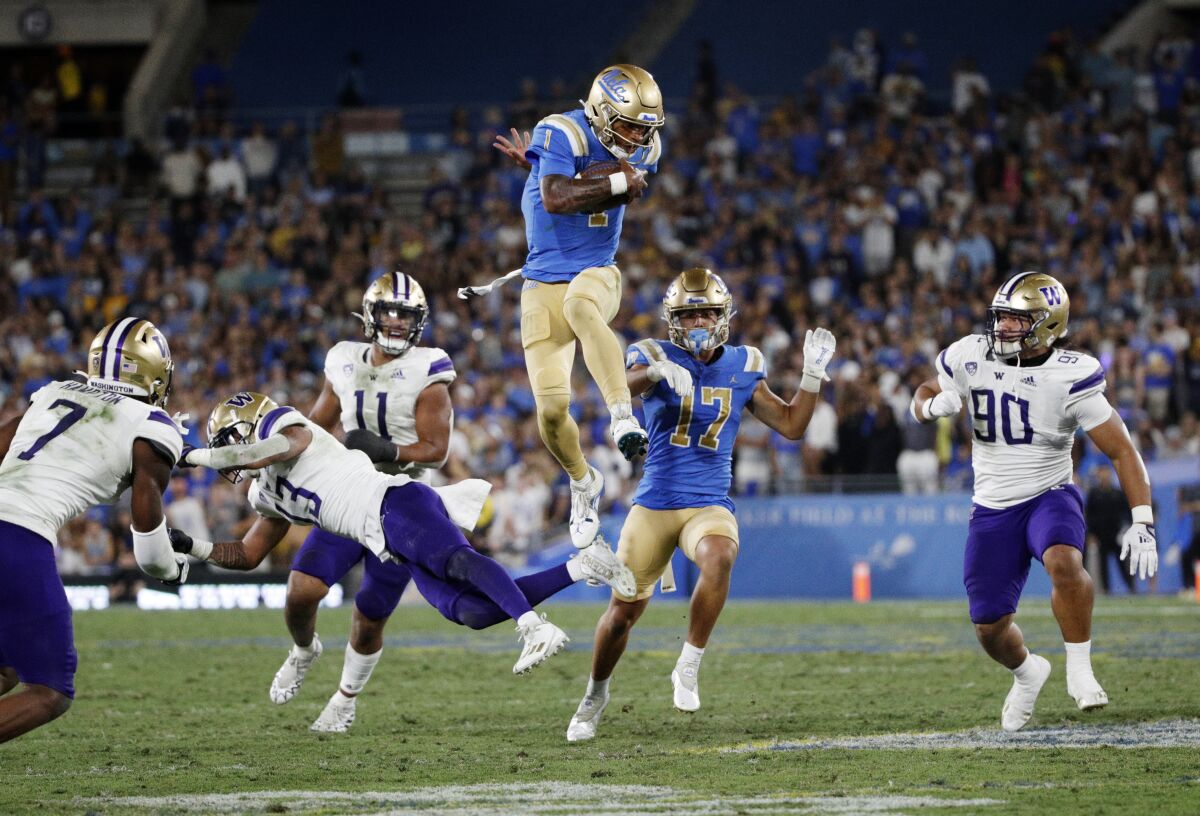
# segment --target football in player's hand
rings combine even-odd
[[[604,178],[616,172],[621,172],[621,163],[616,161],[605,161],[591,164],[580,173],[580,178],[586,179],[599,178]],[[611,196],[594,205],[594,212],[601,212],[618,206],[630,204],[633,199],[630,192],[615,196]]]

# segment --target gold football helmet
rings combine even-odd
[[[93,339],[88,354],[87,383],[95,388],[142,399],[155,406],[164,408],[171,392],[173,376],[173,364],[167,340],[152,322],[140,318],[126,317],[108,324]]]
[[[732,296],[721,278],[708,269],[696,267],[684,271],[670,284],[663,298],[663,318],[668,324],[668,336],[672,343],[694,355],[720,346],[728,340],[730,320],[734,314]],[[698,309],[713,309],[719,311],[717,321],[711,329],[700,328],[686,329],[679,320],[686,312]]]
[[[1065,289],[1059,281],[1048,274],[1030,271],[1015,275],[1000,286],[988,310],[985,333],[991,354],[1001,359],[1011,359],[1025,349],[1048,349],[1068,332],[1069,299]],[[1012,314],[1022,320],[1023,328],[1020,332],[999,332],[997,325],[999,317]]]
[[[244,444],[253,441],[260,420],[279,405],[265,394],[244,391],[237,393],[222,401],[215,407],[210,415],[207,425],[208,447],[218,448],[233,444]],[[235,484],[241,481],[243,472],[239,468],[220,472],[227,480]]]
[[[378,277],[364,292],[362,314],[355,314],[364,322],[364,335],[390,355],[402,355],[419,341],[428,317],[428,304],[422,288],[416,280],[399,270]],[[409,318],[407,327],[393,332],[387,325],[388,321]]]
[[[583,102],[584,111],[598,139],[617,159],[628,159],[638,150],[651,144],[656,132],[665,122],[665,116],[662,95],[656,82],[649,72],[630,64],[617,64],[606,68],[597,75],[592,84],[587,100]],[[640,143],[627,139],[614,131],[612,125],[618,120],[648,128]]]

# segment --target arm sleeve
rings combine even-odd
[[[1104,396],[1101,388],[1089,392],[1085,397],[1068,403],[1065,407],[1066,412],[1075,419],[1082,430],[1088,432],[1107,421],[1112,413],[1113,409]]]
[[[542,121],[535,129],[531,137],[531,143],[526,152],[526,158],[539,164],[539,175],[542,179],[548,175],[562,175],[572,179],[576,174],[575,159],[567,135],[557,128]]]
[[[301,413],[291,406],[279,406],[266,414],[258,423],[256,435],[260,441],[265,440],[273,434],[289,426],[306,424],[306,419]]]
[[[952,390],[958,392],[962,397],[966,398],[966,391],[962,383],[962,339],[945,349],[937,356],[935,364],[940,388],[944,391]]]
[[[162,409],[153,409],[139,425],[135,432],[135,437],[146,440],[174,466],[178,461],[182,452],[183,440],[177,425]]]
[[[450,384],[455,380],[457,375],[452,362],[449,356],[442,352],[439,356],[435,356],[430,363],[427,375],[426,386],[436,383],[443,383]]]

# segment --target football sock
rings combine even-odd
[[[305,658],[312,656],[315,651],[315,645],[318,639],[315,632],[313,638],[308,646],[301,646],[298,644],[293,643],[293,650],[296,655]]]
[[[1090,657],[1091,640],[1080,643],[1072,643],[1064,642],[1066,653],[1066,667],[1068,675],[1079,673],[1092,673]]]
[[[586,367],[600,391],[607,405],[631,402],[624,364],[624,355],[620,342],[602,315],[597,304],[591,298],[568,295],[563,305],[563,315],[582,347]]]
[[[446,562],[446,572],[450,577],[464,582],[492,601],[505,612],[507,616],[516,620],[526,613],[532,611],[532,605],[526,598],[522,591],[499,563],[466,546],[455,551]]]
[[[585,696],[592,697],[602,697],[608,692],[608,688],[611,678],[607,678],[603,680],[596,680],[593,678],[589,678],[586,694]]]
[[[678,662],[681,663],[699,663],[704,653],[705,649],[696,647],[685,641]]]
[[[540,395],[535,393],[535,401],[539,433],[546,447],[573,480],[580,480],[586,477],[589,471],[581,446],[578,427],[569,412],[569,395],[547,394]]]
[[[1029,652],[1026,658],[1021,665],[1011,671],[1018,681],[1025,682],[1030,678],[1030,674],[1034,667],[1034,662],[1030,659],[1033,653]]]
[[[570,566],[575,559],[537,573],[519,578],[515,582],[530,606],[535,606],[573,583],[579,579],[571,577]],[[469,591],[461,595],[455,604],[454,610],[456,618],[459,622],[473,629],[483,629],[506,620],[511,617],[492,600],[473,591]]]
[[[516,620],[519,628],[524,629],[528,627],[535,627],[542,622],[537,613],[532,610],[526,613]]]
[[[347,644],[344,660],[343,670],[338,690],[346,697],[353,698],[359,694],[369,679],[373,670],[381,657],[382,649],[372,654],[364,655],[355,651],[351,645]]]

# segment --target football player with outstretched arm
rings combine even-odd
[[[567,641],[566,633],[534,612],[532,607],[580,578],[631,589],[634,576],[599,542],[609,557],[596,557],[596,547],[586,549],[571,561],[514,582],[501,565],[473,550],[460,529],[473,529],[491,485],[473,478],[435,489],[404,474],[382,474],[362,451],[347,449],[329,433],[291,407],[281,406],[262,394],[241,391],[218,404],[208,420],[209,447],[186,450],[184,464],[220,470],[236,482],[246,473],[254,478],[247,497],[259,516],[240,541],[214,543],[192,538],[179,530],[170,531],[174,550],[230,569],[253,570],[284,537],[292,523],[310,524],[336,536],[359,542],[384,563],[396,560],[407,569],[424,598],[449,620],[478,629],[512,618],[516,621],[524,647],[512,671],[522,674],[559,651]]]
[[[65,714],[73,699],[77,657],[73,642],[72,612],[56,568],[54,545],[60,527],[93,505],[113,503],[131,486],[131,527],[136,561],[147,574],[169,583],[183,583],[187,574],[187,560],[172,551],[161,500],[183,447],[180,428],[164,410],[171,390],[173,364],[165,338],[151,322],[128,316],[106,326],[94,339],[89,349],[87,382],[53,381],[32,394],[28,411],[0,426],[0,626],[0,700],[0,743],[9,740]],[[19,682],[26,686],[21,692],[7,695]]]
[[[615,589],[609,607],[597,624],[592,670],[587,689],[567,730],[569,742],[592,739],[609,699],[608,682],[624,650],[632,628],[645,609],[659,579],[665,592],[675,588],[669,560],[677,547],[701,569],[691,600],[687,637],[671,677],[675,707],[688,713],[700,709],[698,678],[701,659],[728,594],[731,571],[739,549],[738,528],[729,496],[733,451],[743,409],[749,409],[760,421],[791,440],[802,437],[816,407],[820,385],[836,346],[833,334],[821,328],[807,332],[804,347],[804,372],[799,389],[789,403],[768,388],[763,353],[751,346],[726,346],[733,309],[732,297],[720,278],[707,269],[695,268],[683,272],[669,287],[662,303],[670,344],[648,338],[629,347],[626,359],[628,387],[642,397],[650,443],[643,475],[619,538],[618,557],[632,569],[637,585],[634,594]]]
[[[521,334],[541,439],[571,478],[570,534],[575,547],[588,547],[599,533],[599,500],[604,483],[600,472],[585,461],[576,424],[570,414],[570,377],[578,339],[587,366],[611,413],[611,434],[622,455],[631,460],[645,451],[648,438],[632,413],[631,397],[624,375],[621,343],[609,326],[621,303],[621,274],[614,262],[626,205],[644,194],[647,173],[655,172],[663,150],[658,131],[666,121],[661,92],[652,75],[639,67],[623,64],[607,67],[595,79],[583,108],[543,118],[527,141],[514,132],[514,142],[498,136],[496,147],[530,170],[521,199],[529,251],[522,271]],[[460,290],[460,296],[490,290],[490,286]]]
[[[326,354],[324,386],[308,417],[313,423],[330,432],[341,422],[347,447],[365,452],[381,473],[393,474],[404,472],[425,483],[445,459],[452,422],[452,408],[448,387],[457,374],[446,351],[418,345],[430,312],[421,285],[399,269],[374,280],[363,295],[361,319],[368,342],[340,341]],[[294,698],[323,647],[316,631],[317,607],[328,592],[359,561],[364,560],[364,577],[355,599],[340,685],[310,729],[317,731],[345,732],[354,721],[357,701],[381,656],[384,627],[410,580],[409,569],[398,561],[382,562],[358,542],[314,527],[292,561],[284,617],[295,644],[270,685],[270,700],[280,705]]]
[[[975,486],[964,560],[964,581],[977,637],[988,655],[1014,673],[1014,682],[1001,710],[1002,729],[1016,732],[1030,720],[1039,693],[1051,673],[1051,662],[1029,651],[1013,618],[1033,558],[1042,562],[1052,582],[1052,608],[1065,642],[1067,691],[1082,711],[1105,707],[1109,698],[1094,676],[1090,658],[1093,582],[1083,566],[1085,531],[1082,496],[1072,481],[1072,446],[1076,430],[1082,428],[1099,450],[1111,459],[1132,512],[1133,523],[1125,534],[1121,557],[1129,556],[1129,569],[1143,578],[1154,575],[1158,561],[1148,474],[1122,420],[1104,397],[1105,373],[1098,360],[1084,353],[1055,346],[1068,332],[1069,298],[1061,282],[1046,274],[1024,271],[1002,284],[991,303],[984,335],[965,336],[941,352],[936,360],[937,376],[918,387],[910,408],[916,420],[923,423],[958,414],[965,402],[974,433],[972,452]]]

